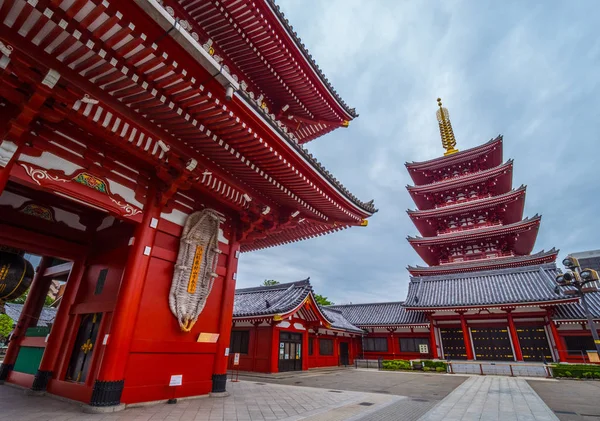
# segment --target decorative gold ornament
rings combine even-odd
[[[346,128],[349,127],[350,122],[348,120],[344,120],[341,124],[341,126]]]
[[[443,147],[446,149],[445,156],[458,152],[455,148],[456,144],[456,141],[451,124],[448,110],[444,107],[442,107],[442,102],[440,97],[437,100],[439,107],[436,113]]]

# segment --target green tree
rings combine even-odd
[[[24,304],[27,298],[29,291],[28,289],[24,294],[17,298],[10,301],[10,303],[19,304]],[[46,296],[44,304],[44,306],[50,306],[54,301],[50,296]]]
[[[12,325],[13,327],[14,322],[8,315],[4,314],[0,314],[0,338],[3,342],[6,339],[12,330]]]
[[[262,285],[265,286],[272,286],[280,284],[280,282],[275,280],[269,279],[270,280],[265,279]]]
[[[334,303],[328,300],[328,298],[319,294],[314,294],[315,300],[318,304],[323,306],[334,305]]]

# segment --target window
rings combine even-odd
[[[308,355],[313,355],[313,344],[314,340],[313,338],[309,338],[308,341]]]
[[[235,353],[248,354],[249,336],[249,331],[231,331],[230,348],[230,352]]]
[[[384,352],[388,352],[388,343],[387,338],[366,338],[364,341],[364,351]]]
[[[400,352],[411,352],[418,353],[420,352],[419,345],[423,344],[428,346],[429,350],[429,338],[399,338]]]
[[[333,340],[329,339],[319,339],[319,351],[320,355],[333,355]]]

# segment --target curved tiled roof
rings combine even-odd
[[[402,302],[387,302],[385,303],[376,303],[356,304],[328,306],[327,308],[339,311],[352,324],[363,327],[369,326],[400,325],[428,324],[424,314],[419,312],[407,312]]]
[[[300,281],[270,286],[265,286],[241,289],[236,290],[235,295],[233,317],[239,318],[244,317],[271,315],[285,313],[293,310],[301,304],[313,290],[308,279]]]
[[[530,303],[572,301],[573,297],[566,296],[554,285],[554,279],[558,271],[554,263],[523,267],[447,275],[420,277],[411,277],[408,294],[405,303],[406,307],[415,309],[420,308],[449,308],[474,307],[482,305],[506,305]]]
[[[335,177],[303,146],[289,133],[282,128],[281,124],[277,124],[274,115],[267,112],[256,104],[248,94],[240,89],[239,94],[246,99],[247,104],[253,108],[257,112],[263,115],[265,119],[270,125],[282,138],[286,140],[287,144],[298,153],[312,165],[314,169],[339,190],[339,192],[354,204],[369,213],[375,213],[378,211],[374,205],[374,201],[364,202],[360,200],[354,195]]]
[[[43,327],[53,323],[57,313],[58,309],[53,307],[43,307],[38,320],[37,325],[39,327]],[[24,304],[5,303],[5,312],[15,323],[19,320]]]
[[[290,35],[297,46],[307,61],[318,75],[323,84],[324,84],[332,95],[347,113],[354,118],[359,117],[355,109],[348,106],[343,100],[334,88],[306,48],[284,14],[274,0],[266,0],[277,17]]]
[[[355,326],[351,323],[345,318],[340,310],[334,309],[330,307],[320,307],[323,313],[331,323],[331,327],[335,329],[359,333],[364,333],[363,330]]]
[[[548,251],[543,251],[530,255],[503,257],[466,261],[463,262],[424,267],[420,266],[407,266],[408,272],[433,272],[456,271],[471,272],[485,270],[486,267],[495,266],[504,266],[508,267],[523,266],[523,263],[530,262],[527,266],[531,266],[533,262],[540,259],[545,260],[555,259],[559,251],[554,248]]]
[[[586,320],[586,315],[583,306],[579,303],[566,306],[558,306],[555,313],[552,318],[554,320]],[[586,301],[593,318],[600,321],[600,292],[592,292],[586,294]]]
[[[476,153],[487,149],[491,146],[499,142],[501,145],[503,140],[503,135],[498,135],[497,137],[492,139],[487,142],[469,149],[462,150],[451,155],[442,156],[434,158],[430,160],[424,161],[420,161],[406,162],[405,165],[408,169],[425,165],[429,166],[430,165],[439,162],[444,164],[442,165],[447,165],[455,161],[459,161],[475,152]]]

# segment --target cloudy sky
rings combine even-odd
[[[403,163],[434,158],[443,154],[435,114],[438,95],[449,110],[459,149],[471,148],[503,133],[505,159],[515,159],[513,186],[528,185],[525,215],[543,214],[541,229],[534,251],[556,247],[562,249],[559,258],[570,252],[600,248],[600,47],[597,1],[499,1],[277,0],[279,4],[317,62],[348,104],[356,108],[360,115],[347,129],[340,129],[308,144],[310,151],[357,196],[366,201],[373,198],[380,211],[370,219],[368,228],[357,228],[292,245],[241,255],[237,287],[258,286],[265,278],[288,282],[310,277],[315,290],[337,303],[403,300],[409,280],[406,265],[424,264],[406,241],[406,236],[418,234],[405,211],[414,206],[404,186],[411,182]]]

